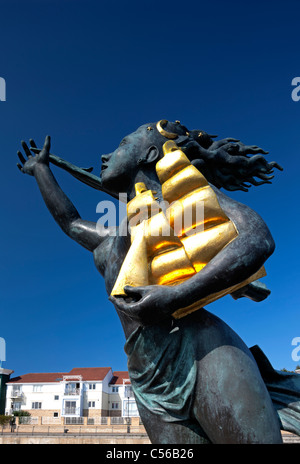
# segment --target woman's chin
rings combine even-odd
[[[105,171],[104,170],[101,174],[101,182],[103,189],[107,192],[112,194],[113,195],[118,195],[120,191],[121,183],[121,182],[116,179],[111,177],[111,176],[106,175]]]

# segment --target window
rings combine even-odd
[[[89,384],[89,389],[91,390],[95,390],[96,388],[96,384]]]
[[[125,397],[131,397],[131,399],[134,395],[133,394],[132,386],[126,386],[124,394]]]
[[[65,414],[76,414],[76,401],[65,401]]]
[[[59,395],[54,395],[54,400],[59,400]]]
[[[42,403],[40,402],[32,402],[32,409],[41,409],[42,405]]]
[[[15,397],[17,397],[21,395],[22,391],[22,387],[20,386],[13,386],[12,395],[10,396]]]
[[[42,385],[33,385],[33,392],[41,392],[42,390]]]
[[[91,408],[95,408],[95,401],[89,401],[88,403],[88,407]]]
[[[119,387],[115,386],[112,387],[112,392],[114,393],[118,393],[119,389]]]
[[[59,416],[58,412],[54,412],[53,417],[59,417]]]
[[[125,400],[123,404],[123,415],[128,417],[129,416],[137,416],[138,414],[137,406],[135,402],[136,401],[129,401]]]
[[[119,403],[117,402],[112,402],[112,409],[119,409]]]

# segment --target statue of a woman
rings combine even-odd
[[[246,146],[234,138],[215,141],[204,131],[188,131],[181,123],[164,122],[143,125],[122,140],[118,148],[110,154],[102,156],[101,183],[103,190],[114,196],[124,192],[131,201],[136,195],[135,185],[143,182],[155,195],[158,201],[162,203],[162,188],[155,167],[163,155],[163,146],[171,137],[208,182],[215,194],[221,208],[237,230],[237,237],[229,243],[199,272],[178,285],[148,285],[140,287],[125,287],[126,297],[110,296],[121,321],[125,334],[129,373],[141,417],[152,443],[281,443],[280,420],[260,371],[252,353],[234,331],[215,315],[202,308],[179,319],[173,317],[174,312],[245,280],[259,270],[274,250],[274,241],[265,223],[253,210],[222,193],[219,188],[248,190],[249,184],[269,183],[273,167],[281,169],[276,163],[267,163],[260,148],[255,146]],[[22,141],[25,156],[18,151],[21,171],[35,177],[44,200],[54,219],[68,236],[93,253],[96,267],[104,278],[108,295],[110,295],[131,244],[127,219],[114,231],[83,219],[57,183],[49,166],[50,137],[46,137],[43,149],[38,150],[33,141],[30,148]],[[253,283],[239,290],[233,297],[247,296],[257,301],[264,299],[269,293],[262,285]]]

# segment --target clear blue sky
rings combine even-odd
[[[71,0],[15,1],[0,1],[1,18],[0,41],[1,45],[0,74],[7,83],[7,102],[0,102],[1,202],[1,316],[0,334],[7,342],[7,360],[2,366],[14,370],[16,375],[32,372],[68,371],[75,367],[110,366],[115,370],[125,370],[124,337],[119,319],[105,292],[103,280],[94,267],[92,255],[63,234],[45,207],[33,178],[21,174],[16,167],[19,142],[33,137],[40,146],[48,133],[52,139],[52,152],[80,166],[93,166],[97,175],[100,169],[100,155],[114,150],[122,138],[142,124],[162,119],[179,120],[191,129],[202,129],[221,137],[236,137],[245,143],[258,145],[269,151],[268,160],[275,160],[285,168],[283,173],[277,172],[272,185],[251,188],[249,193],[231,193],[232,197],[244,202],[261,214],[273,233],[277,248],[266,264],[267,276],[264,281],[272,291],[271,297],[259,304],[244,299],[237,301],[228,296],[208,307],[229,324],[249,346],[259,344],[276,368],[294,369],[298,363],[291,359],[293,337],[300,337],[299,314],[299,205],[300,139],[299,134],[300,102],[291,100],[292,78],[300,75],[299,28],[299,1],[220,1],[163,2]],[[78,182],[66,173],[53,168],[62,187],[72,200],[84,219],[97,221],[96,204],[109,197]]]

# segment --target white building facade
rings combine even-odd
[[[65,424],[80,424],[86,416],[90,423],[103,423],[106,417],[116,417],[127,418],[139,416],[127,371],[113,372],[111,368],[74,368],[68,373],[52,373],[28,374],[10,379],[6,385],[6,403],[5,414],[11,414],[15,411],[28,411],[32,417],[43,417],[44,422],[54,423],[64,419]]]

